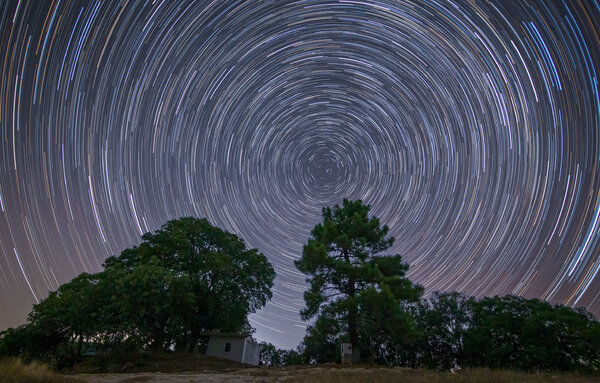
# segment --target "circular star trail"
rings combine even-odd
[[[190,215],[207,218],[214,224],[235,233],[269,257],[278,274],[271,304],[250,318],[258,337],[282,347],[295,347],[306,327],[297,314],[303,305],[304,276],[293,268],[312,227],[320,220],[320,209],[348,198],[365,200],[397,240],[393,250],[410,264],[409,276],[427,290],[456,290],[478,296],[512,293],[600,311],[600,179],[600,103],[598,73],[600,66],[600,6],[597,0],[579,1],[314,1],[10,1],[0,4],[0,299],[2,328],[23,322],[32,304],[80,272],[99,272],[103,259],[139,242],[142,233],[155,230],[167,220]]]

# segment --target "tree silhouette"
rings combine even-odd
[[[315,317],[335,318],[344,325],[344,332],[352,346],[352,363],[359,363],[361,356],[359,337],[361,330],[368,329],[368,333],[375,334],[379,330],[392,331],[409,329],[411,320],[402,308],[402,302],[418,301],[422,293],[422,287],[413,285],[405,275],[409,265],[403,263],[400,255],[378,255],[392,246],[394,237],[387,238],[388,226],[381,226],[378,218],[369,216],[370,206],[363,204],[361,200],[353,201],[344,199],[343,206],[325,207],[322,211],[323,222],[315,226],[307,243],[304,247],[301,259],[295,262],[298,269],[308,275],[307,281],[311,286],[304,294],[306,306],[300,313],[305,320]],[[393,326],[398,320],[405,325]]]

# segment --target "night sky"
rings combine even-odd
[[[132,1],[2,0],[0,10],[0,329],[23,323],[31,305],[79,273],[100,271],[104,259],[140,242],[141,235],[181,216],[207,217],[213,224],[237,234],[268,257],[277,272],[273,300],[250,319],[258,338],[282,347],[296,347],[307,326],[299,317],[306,278],[293,267],[313,226],[321,220],[321,207],[341,203],[344,198],[363,199],[397,239],[392,250],[410,264],[409,277],[430,291],[455,290],[478,296],[514,294],[540,298],[600,313],[600,93],[600,4],[597,0],[547,1],[275,1]]]

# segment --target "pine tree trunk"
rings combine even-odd
[[[357,314],[355,309],[349,311],[349,332],[350,342],[352,346],[352,364],[360,364],[360,352],[358,339],[357,324]]]
[[[349,309],[348,316],[349,321],[348,324],[348,328],[351,346],[352,346],[352,364],[360,364],[360,352],[358,339],[357,322],[357,310],[354,306]],[[348,293],[349,297],[353,302],[356,293],[355,286],[355,281],[353,277],[350,277],[348,283]],[[347,250],[344,250],[343,255],[346,262],[350,265],[350,257]]]
[[[83,337],[80,333],[78,341],[77,353],[77,357],[80,358],[82,354]]]

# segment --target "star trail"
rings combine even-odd
[[[299,318],[306,278],[293,267],[324,207],[339,203],[345,198],[364,200],[397,239],[393,249],[410,264],[409,277],[430,291],[455,290],[478,296],[516,294],[600,312],[600,102],[598,78],[600,70],[600,5],[597,0],[547,1],[387,1],[383,0],[295,1],[135,1],[7,0],[0,4],[0,329],[23,323],[33,304],[81,272],[98,272],[104,259],[140,242],[141,235],[181,216],[207,217],[212,223],[234,233],[267,256],[277,272],[273,300],[250,319],[258,338],[282,347],[296,347],[307,325]]]

